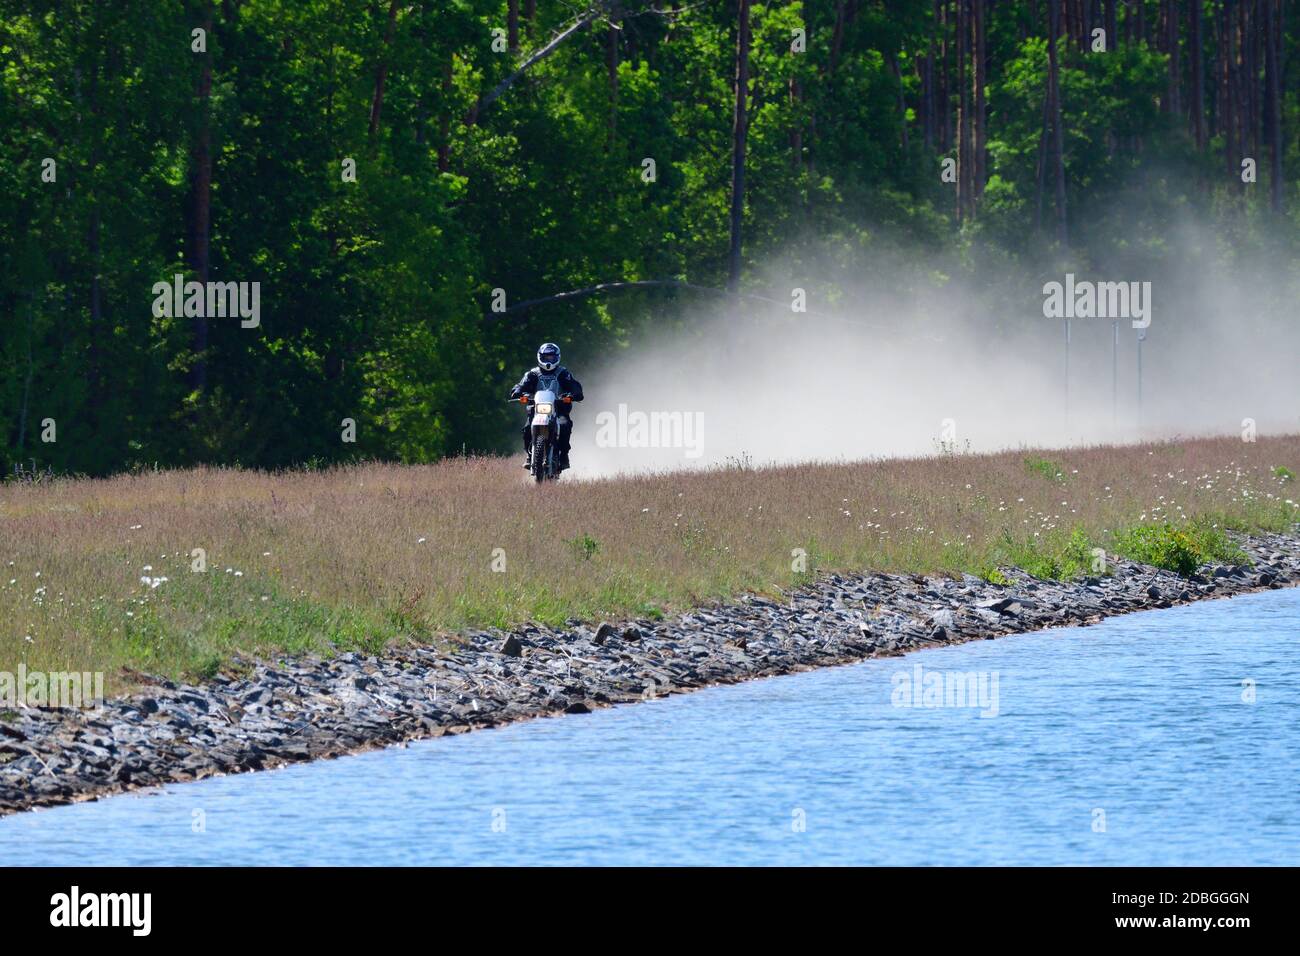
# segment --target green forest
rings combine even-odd
[[[749,303],[790,301],[769,266],[800,275],[816,308],[853,315],[841,281],[889,263],[895,295],[958,277],[1005,301],[1007,278],[1105,266],[1139,277],[1187,253],[1169,238],[1172,222],[1210,223],[1216,242],[1197,253],[1234,267],[1297,262],[1295,177],[1300,168],[1300,4],[1278,0],[815,0],[790,2],[627,0],[0,0],[0,466],[6,474],[86,474],[210,463],[269,468],[373,458],[406,462],[516,449],[518,417],[502,400],[544,339],[561,342],[569,366],[587,368],[657,327],[680,326],[702,302],[730,301],[741,323]],[[156,285],[257,283],[257,323],[203,307],[158,308]]]

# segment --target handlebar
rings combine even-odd
[[[508,404],[519,404],[526,405],[531,404],[531,397],[526,395],[522,395],[517,398],[506,399]],[[571,394],[559,397],[558,401],[567,404],[572,404],[573,400]]]

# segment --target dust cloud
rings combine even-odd
[[[1067,261],[1028,275],[999,263],[968,270],[962,279],[917,252],[894,251],[852,277],[802,261],[771,268],[748,288],[773,301],[705,299],[670,332],[655,327],[633,337],[624,350],[579,368],[587,397],[575,418],[573,476],[581,478],[726,465],[853,460],[1028,447],[1048,448],[1243,432],[1251,419],[1259,434],[1300,432],[1300,313],[1292,271],[1258,253],[1224,267],[1213,236],[1187,225],[1171,234],[1159,267],[1116,256],[1109,263]],[[1139,332],[1129,318],[1076,317],[1069,321],[1068,367],[1065,319],[1044,317],[1044,283],[1064,281],[1068,272],[1082,282],[1150,282],[1150,323],[1141,346],[1141,403],[1138,384]],[[807,289],[807,312],[791,311],[792,289]]]

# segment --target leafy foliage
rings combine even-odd
[[[1138,525],[1121,530],[1115,534],[1115,543],[1118,553],[1135,560],[1187,576],[1195,572],[1201,565],[1211,561],[1244,562],[1245,555],[1223,530],[1204,521],[1197,521],[1178,526],[1168,523]]]
[[[1065,473],[1063,467],[1057,463],[1045,458],[1027,457],[1024,461],[1026,471],[1051,481],[1061,482],[1065,480]]]
[[[716,288],[726,283],[736,4],[673,4],[621,0],[557,48],[469,121],[477,101],[572,21],[578,7],[544,3],[520,24],[518,50],[501,50],[492,33],[508,21],[505,0],[357,4],[348,0],[117,0],[0,0],[0,409],[0,468],[100,475],[144,466],[228,463],[268,467],[374,458],[413,461],[514,446],[514,421],[497,399],[544,339],[560,340],[577,369],[621,348],[646,326],[682,323],[698,300],[677,288],[639,290],[499,315],[490,312],[495,289],[511,304],[612,280],[677,279]],[[787,266],[819,301],[844,304],[847,282],[876,269],[900,295],[959,278],[1005,303],[1007,275],[1036,275],[1061,252],[1038,227],[1047,5],[1014,1],[988,6],[987,176],[975,219],[954,220],[951,187],[937,175],[957,106],[951,2],[860,0],[830,4],[754,3],[744,252],[746,286],[761,293],[773,261]],[[1178,117],[1163,109],[1169,53],[1127,30],[1134,4],[1123,4],[1124,32],[1103,55],[1061,41],[1066,188],[1077,260],[1133,271],[1170,258],[1168,224],[1192,211],[1220,215],[1231,233],[1220,254],[1231,268],[1249,269],[1270,225],[1261,202],[1218,179],[1220,137],[1197,150]],[[202,343],[188,318],[152,315],[150,287],[179,273],[192,280],[203,256],[210,281],[261,282],[261,327],[213,318]],[[1300,149],[1290,124],[1282,144],[1287,184],[1295,182]],[[1300,113],[1294,70],[1280,90],[1285,119]],[[194,199],[203,154],[211,161],[210,203]],[[925,84],[934,61],[953,74],[939,91]],[[192,30],[210,20],[205,52],[194,52]],[[200,207],[207,216],[206,253],[195,249]],[[342,419],[356,420],[356,442],[340,441]],[[44,420],[57,422],[58,441],[40,440]],[[1215,77],[1218,51],[1206,45],[1207,77]],[[356,182],[343,180],[343,161],[355,161]],[[1157,2],[1146,0],[1146,24],[1157,23]]]

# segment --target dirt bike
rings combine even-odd
[[[530,407],[531,415],[531,436],[532,440],[530,473],[536,483],[558,478],[561,472],[558,444],[558,419],[562,406],[571,406],[572,399],[569,395],[556,396],[552,390],[540,389],[531,396],[525,395],[509,400]]]

